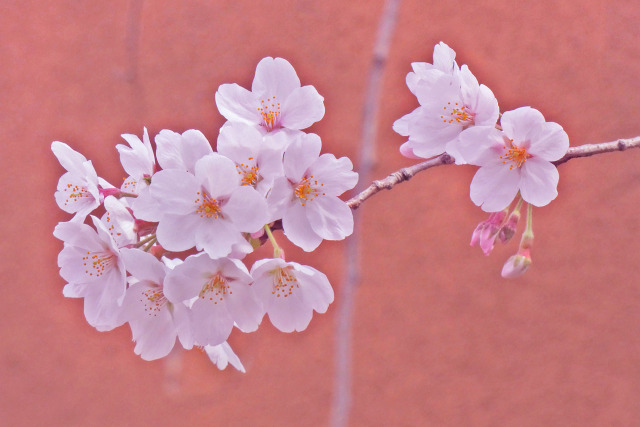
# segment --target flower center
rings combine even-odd
[[[295,196],[302,201],[302,206],[306,206],[305,205],[307,201],[313,201],[315,197],[326,194],[324,192],[320,193],[319,188],[325,185],[322,183],[318,183],[318,181],[314,179],[313,175],[308,176],[310,177],[306,177],[295,187]]]
[[[148,300],[144,302],[144,309],[146,313],[150,316],[157,316],[162,309],[168,302],[161,288],[156,288],[152,289],[148,289],[143,292],[144,297]]]
[[[89,251],[87,251],[86,255],[82,257],[83,264],[86,269],[85,273],[93,277],[100,277],[113,266],[115,258],[116,258],[114,254],[110,252],[101,252],[92,253]]]
[[[507,149],[507,145],[503,146],[503,149],[507,151],[499,157],[502,159],[502,163],[505,164],[509,161],[510,162],[509,169],[513,170],[514,166],[520,168],[526,161],[528,159],[532,157],[526,150],[524,147],[518,147],[513,145],[513,141],[511,138],[508,145],[512,147]]]
[[[63,190],[66,196],[64,201],[64,205],[67,206],[69,203],[74,204],[82,201],[82,199],[89,198],[94,198],[89,192],[87,186],[82,186],[75,184],[68,183],[66,187]]]
[[[443,107],[444,113],[440,116],[444,123],[453,124],[461,124],[464,126],[472,125],[474,121],[475,114],[466,106],[462,105],[457,102],[453,103],[449,102]]]
[[[274,95],[273,97],[261,100],[260,108],[258,106],[258,111],[262,118],[262,123],[259,124],[265,127],[268,132],[279,127],[279,122],[281,113],[280,108],[280,103],[276,101],[276,97]]]
[[[205,283],[201,290],[199,294],[199,298],[204,299],[208,299],[216,304],[220,301],[223,301],[223,297],[228,294],[231,295],[232,293],[229,286],[224,278],[218,274],[214,275],[216,276],[211,276],[209,280]]]
[[[300,287],[297,279],[294,275],[290,273],[291,267],[284,268],[278,268],[273,272],[274,274],[273,283],[274,287],[272,293],[278,297],[287,297],[292,294],[293,290]]]
[[[235,165],[239,175],[241,175],[241,185],[251,186],[255,188],[260,179],[259,172],[259,168],[257,165],[251,166],[248,164],[241,163]],[[249,164],[254,158],[249,156],[248,160]]]
[[[223,216],[220,210],[220,204],[216,199],[212,199],[210,196],[205,193],[197,192],[198,197],[194,202],[197,206],[196,213],[200,213],[200,217],[212,218],[216,219]]]

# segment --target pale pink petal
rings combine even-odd
[[[87,161],[86,157],[71,148],[68,144],[58,141],[54,141],[51,145],[52,151],[57,158],[63,168],[70,172],[74,173],[81,176],[84,174],[84,170],[83,163]]]
[[[245,369],[237,355],[233,351],[228,343],[225,342],[216,346],[205,346],[204,349],[212,363],[213,363],[221,370],[225,369],[228,363],[229,363],[239,371],[245,373]]]
[[[273,186],[267,198],[267,202],[269,213],[269,218],[265,223],[274,221],[282,218],[290,204],[292,199],[294,196],[294,191],[291,183],[285,176],[274,180]]]
[[[520,191],[522,196],[525,201],[539,207],[544,206],[557,197],[557,187],[559,175],[556,167],[548,161],[535,157],[527,160],[522,167],[522,176],[520,184]]]
[[[245,333],[256,331],[264,315],[264,311],[261,304],[257,299],[252,289],[247,283],[237,282],[231,282],[229,285],[232,293],[225,296],[225,303],[227,308],[238,328]]]
[[[411,112],[398,119],[394,122],[392,127],[394,131],[403,136],[409,136],[409,123],[415,116],[419,114],[421,106]]]
[[[569,139],[567,134],[559,124],[552,122],[548,122],[539,128],[537,132],[532,135],[531,142],[528,152],[535,157],[539,157],[547,161],[554,161],[559,159],[566,154],[569,147]]]
[[[325,113],[324,99],[313,86],[305,86],[295,90],[287,97],[282,106],[282,117],[280,121],[281,126],[292,129],[304,129],[310,126],[314,123],[322,119]]]
[[[353,215],[351,210],[347,204],[336,197],[328,196],[317,197],[312,203],[307,204],[307,217],[314,233],[324,239],[331,240],[341,240],[353,233]]]
[[[308,252],[312,251],[318,247],[322,241],[322,237],[315,233],[306,215],[306,209],[299,204],[295,203],[289,208],[282,219],[284,233],[290,241]]]
[[[120,250],[120,255],[128,272],[137,279],[143,281],[141,280],[149,281],[155,284],[162,284],[166,274],[166,266],[154,256],[149,253],[145,252],[139,249],[124,248]]]
[[[271,297],[268,312],[269,319],[276,328],[283,332],[303,331],[307,328],[312,318],[313,312],[312,308],[305,305],[301,297],[300,292],[295,292],[287,297]]]
[[[202,158],[196,163],[195,170],[195,174],[196,178],[206,190],[211,198],[217,198],[221,196],[227,196],[240,186],[240,179],[233,161],[217,153],[212,153]]]
[[[257,65],[254,79],[252,85],[252,92],[260,97],[264,96],[269,97],[274,96],[281,102],[289,96],[295,89],[300,88],[301,84],[299,79],[292,65],[286,60],[282,58],[277,58],[265,57]]]
[[[155,139],[157,147],[157,154],[158,162],[163,169],[179,169],[194,174],[196,162],[203,157],[213,152],[211,145],[200,131],[194,130],[187,130],[181,135],[175,132],[165,129],[158,134]]]
[[[497,100],[492,91],[486,85],[480,85],[474,105],[473,109],[475,114],[474,119],[474,126],[488,126],[495,127],[497,121],[499,116],[499,108]]]
[[[201,219],[197,214],[188,215],[182,214],[164,214],[157,228],[156,235],[159,243],[166,249],[172,251],[183,251],[192,248],[196,243],[196,235]]]
[[[241,122],[227,122],[220,130],[217,142],[217,152],[220,154],[229,158],[237,163],[246,162],[248,157],[257,155],[262,145],[263,136],[256,128]]]
[[[434,48],[433,59],[433,64],[435,68],[444,72],[449,73],[453,72],[454,68],[457,68],[455,61],[456,54],[454,50],[449,47],[448,45],[443,42],[439,42]]]
[[[240,244],[245,241],[241,233],[235,227],[232,223],[226,220],[210,218],[205,221],[200,223],[195,238],[197,248],[206,252],[210,257],[215,258],[223,257],[229,255],[234,244]]]
[[[358,178],[358,174],[352,171],[353,165],[350,159],[346,157],[336,159],[334,155],[329,153],[325,153],[318,158],[309,168],[309,172],[317,181],[322,183],[322,192],[328,195],[338,196],[348,190],[353,188],[357,184]]]
[[[164,294],[172,303],[180,303],[196,297],[208,281],[211,274],[216,272],[218,264],[214,262],[206,253],[188,256],[183,263],[173,268],[167,275],[164,281]]]
[[[217,345],[227,340],[233,328],[234,322],[224,303],[215,304],[216,301],[204,299],[199,299],[192,305],[191,312],[194,338],[196,342],[202,345]]]
[[[228,201],[223,205],[221,209],[223,216],[228,217],[239,230],[245,232],[253,232],[257,231],[265,225],[268,219],[268,212],[266,200],[254,188],[247,186],[243,186],[237,188],[231,195]]]
[[[514,144],[520,147],[524,147],[528,149],[528,143],[533,132],[537,132],[538,127],[545,123],[544,116],[539,111],[529,107],[521,107],[514,110],[505,112],[501,117],[501,125],[503,130],[507,137],[513,140]]]
[[[234,83],[235,84],[224,84],[219,87],[215,95],[216,104],[220,114],[230,121],[237,121],[249,124],[256,125],[261,122],[261,117],[258,110],[260,103],[257,95],[245,89]]]
[[[472,201],[486,212],[496,212],[505,209],[513,200],[518,192],[518,187],[520,180],[520,169],[517,168],[512,170],[501,164],[493,166],[485,166],[480,168],[475,175],[472,181],[470,189],[470,193]]]
[[[188,172],[176,169],[165,169],[153,175],[150,191],[152,196],[158,203],[163,213],[180,214],[186,214],[194,212],[196,208],[195,200],[200,197],[197,193],[202,190],[195,177]]]
[[[319,157],[321,148],[321,141],[319,136],[315,134],[305,134],[300,136],[290,144],[284,154],[284,168],[285,174],[291,181],[296,182],[301,181],[305,173],[314,161]]]
[[[307,266],[298,265],[296,268],[300,270],[299,275],[305,274],[305,285],[303,289],[302,296],[305,304],[314,310],[319,313],[325,313],[329,305],[334,301],[334,292],[327,278],[324,274],[317,270]],[[307,270],[312,270],[308,272]]]
[[[499,156],[503,153],[504,139],[503,134],[497,129],[493,127],[483,126],[475,126],[464,130],[459,136],[457,140],[456,147],[466,162],[470,164],[481,166],[499,163]]]

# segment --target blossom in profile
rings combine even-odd
[[[556,123],[546,121],[540,112],[530,107],[522,107],[515,110],[505,112],[501,118],[502,131],[492,127],[476,127],[465,130],[461,135],[457,147],[466,161],[471,164],[480,166],[471,183],[470,194],[473,202],[487,212],[497,212],[507,208],[519,191],[524,201],[538,207],[546,205],[556,198],[559,174],[552,162],[561,158],[568,150],[569,140],[565,131]]]
[[[60,177],[55,195],[56,202],[63,211],[75,214],[72,221],[83,222],[87,216],[103,202],[105,196],[100,192],[104,188],[114,188],[98,176],[91,162],[87,160],[83,155],[74,150],[68,144],[58,141],[54,141],[51,146],[52,151],[67,172]]]
[[[252,267],[251,272],[254,282],[252,286],[258,298],[262,303],[271,322],[275,327],[283,332],[301,331],[306,329],[311,320],[314,311],[324,313],[334,298],[334,292],[326,276],[314,268],[293,262],[287,262],[280,258],[258,260]]]
[[[145,360],[154,360],[166,356],[173,348],[178,337],[185,348],[191,348],[193,344],[188,314],[188,308],[182,304],[171,304],[163,294],[163,286],[165,278],[170,269],[161,261],[152,255],[138,249],[121,249],[121,256],[127,269],[131,275],[128,280],[130,285],[126,291],[120,314],[120,320],[129,323],[135,345],[134,352]]]
[[[217,106],[221,114],[228,120],[234,122],[242,122],[258,127],[263,133],[281,129],[302,130],[323,118],[325,112],[323,98],[312,85],[302,86],[293,66],[283,58],[265,57],[257,65],[252,87],[250,91],[236,84],[224,84],[220,86],[215,96]]]
[[[284,155],[284,177],[277,178],[267,199],[273,220],[281,217],[284,232],[289,240],[306,251],[311,251],[318,247],[322,240],[340,240],[353,233],[353,214],[348,205],[337,196],[357,185],[358,174],[352,171],[353,165],[347,157],[337,159],[331,154],[320,154],[321,144],[320,138],[314,134],[303,134],[290,144]]]
[[[459,69],[454,60],[456,53],[443,43],[434,48],[434,64],[412,63],[414,71],[407,75],[407,84],[418,100],[421,106],[394,122],[393,128],[396,132],[410,138],[400,148],[401,153],[408,157],[429,158],[446,152],[455,158],[457,164],[462,164],[466,161],[457,149],[455,142],[462,131],[473,126],[494,126],[499,115],[498,103],[491,90],[484,85],[480,85],[475,77],[465,64]]]
[[[59,223],[54,230],[54,236],[64,242],[64,247],[58,257],[58,264],[62,278],[68,282],[62,293],[67,297],[84,298],[84,313],[88,323],[101,331],[110,330],[120,325],[119,314],[126,287],[126,272],[119,248],[106,227],[98,218],[91,216],[95,229],[84,223],[71,222]]]

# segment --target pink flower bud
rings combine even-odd
[[[506,210],[491,213],[488,219],[478,224],[472,235],[470,245],[473,246],[477,245],[481,247],[485,255],[489,255],[493,249],[496,237],[501,229],[501,225],[508,211]]]
[[[532,263],[529,249],[520,249],[517,254],[510,257],[505,263],[502,269],[501,274],[503,278],[515,278],[520,276],[526,272],[529,267]]]

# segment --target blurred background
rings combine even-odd
[[[259,331],[249,334],[234,333],[229,340],[248,371],[218,370],[202,352],[172,353],[167,359],[147,363],[135,355],[128,326],[100,334],[84,321],[81,300],[65,299],[55,259],[63,244],[51,236],[55,225],[70,218],[55,205],[53,194],[62,169],[49,149],[52,140],[62,140],[92,160],[99,175],[117,185],[124,177],[115,148],[122,133],[139,134],[146,125],[152,136],[165,128],[177,131],[200,128],[214,145],[223,119],[215,107],[214,94],[219,84],[234,82],[250,88],[257,62],[266,55],[288,58],[305,84],[313,84],[325,98],[326,118],[309,129],[323,137],[323,151],[353,158],[357,170],[366,88],[378,26],[385,6],[383,0],[258,2],[254,1],[3,1],[0,5],[0,128],[1,219],[0,424],[5,426],[284,425],[330,425],[335,404],[337,325],[345,274],[345,242],[325,242],[312,254],[287,246],[288,258],[324,271],[338,294],[327,314],[315,316],[304,333],[281,334],[265,319]],[[433,169],[364,203],[358,212],[362,228],[361,281],[354,296],[349,425],[433,425],[472,426],[640,425],[640,301],[639,264],[640,150],[574,160],[560,167],[559,199],[534,213],[533,267],[521,278],[509,281],[499,277],[503,262],[517,250],[517,238],[488,257],[468,243],[475,225],[487,217],[469,199],[469,185],[476,168],[447,166]],[[419,105],[404,83],[412,61],[431,62],[434,45],[442,40],[456,50],[458,64],[468,64],[475,76],[495,92],[502,112],[528,104],[565,128],[573,146],[640,135],[640,6],[629,1],[537,2],[488,1],[456,2],[402,0],[381,84],[373,177],[380,178],[414,161],[401,157],[397,149],[404,139],[391,130],[392,122]]]

